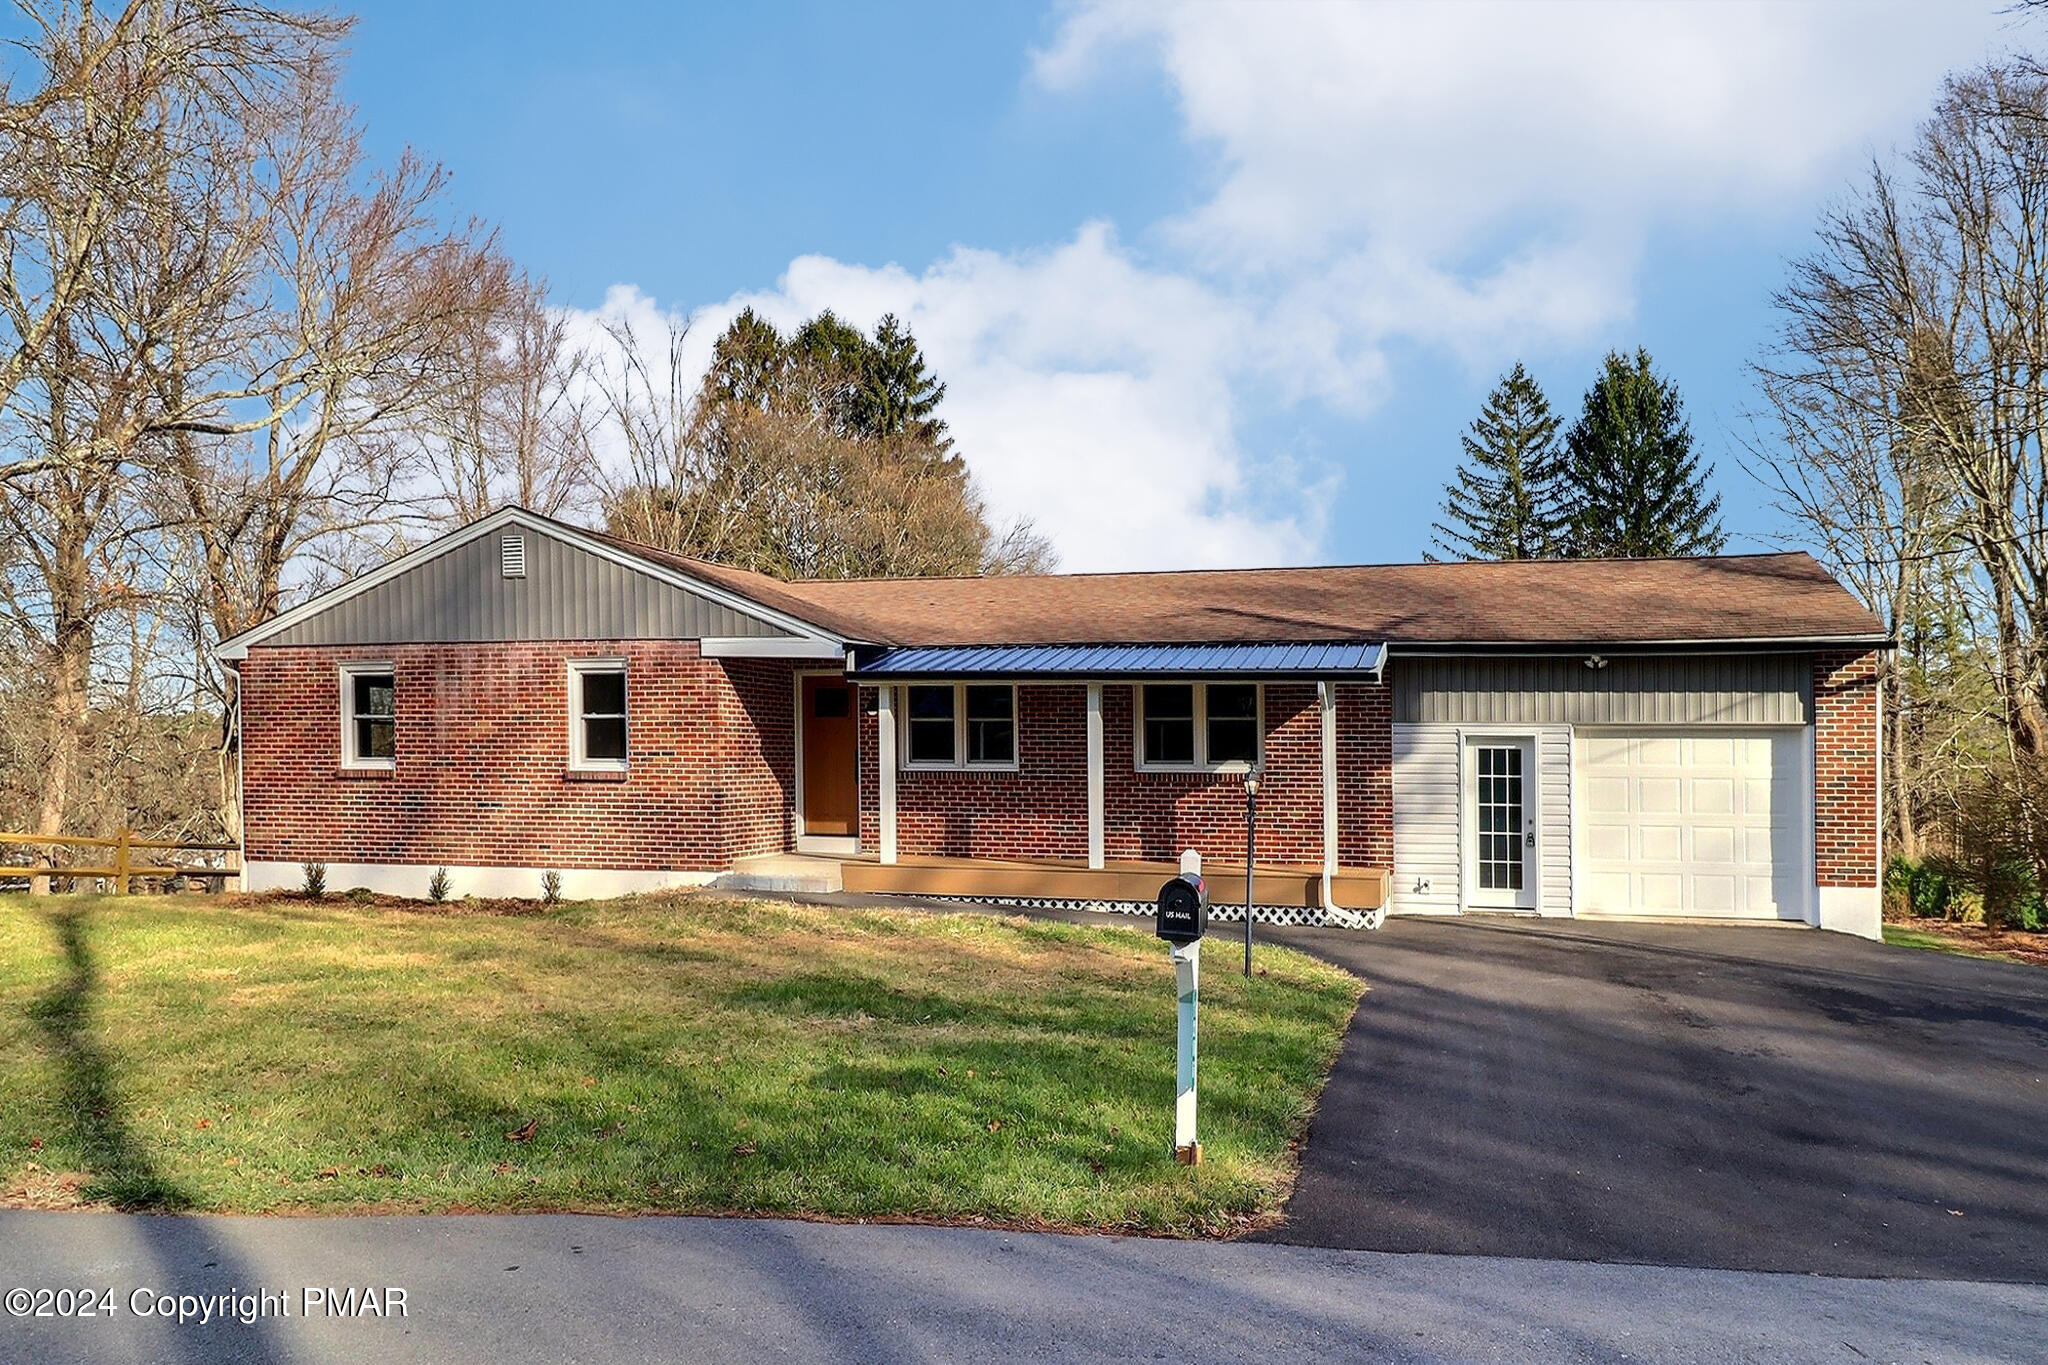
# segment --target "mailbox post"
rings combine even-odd
[[[1182,855],[1182,874],[1167,882],[1158,895],[1156,933],[1168,943],[1175,968],[1177,999],[1177,1068],[1174,1139],[1176,1158],[1184,1164],[1200,1164],[1201,1154],[1197,1124],[1197,1059],[1198,999],[1201,939],[1207,925],[1209,895],[1200,873],[1200,855],[1192,850]]]

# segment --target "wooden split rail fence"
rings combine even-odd
[[[31,879],[41,877],[56,879],[112,879],[119,894],[131,894],[135,878],[182,878],[222,883],[241,874],[234,855],[240,851],[237,844],[184,840],[154,840],[141,838],[131,830],[124,830],[117,836],[100,838],[0,832],[0,848],[111,850],[111,863],[105,865],[0,863],[0,879]],[[205,861],[174,861],[179,854],[190,854]]]

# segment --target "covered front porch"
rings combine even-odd
[[[829,858],[831,867],[785,889],[1009,901],[1150,905],[1186,850],[1199,852],[1218,907],[1243,904],[1250,798],[1258,792],[1256,904],[1276,917],[1370,914],[1384,908],[1392,890],[1385,645],[1355,641],[1330,644],[905,648],[859,652],[844,670],[807,670],[799,688],[797,853]]]

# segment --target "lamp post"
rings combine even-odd
[[[1244,974],[1248,979],[1252,976],[1253,914],[1255,899],[1255,855],[1256,799],[1261,784],[1256,774],[1251,774],[1243,781],[1246,798],[1246,894],[1244,928]]]

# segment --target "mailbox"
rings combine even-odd
[[[1156,906],[1156,930],[1158,937],[1178,945],[1198,942],[1205,934],[1208,918],[1209,898],[1204,879],[1199,874],[1178,876],[1165,883],[1158,896]]]

